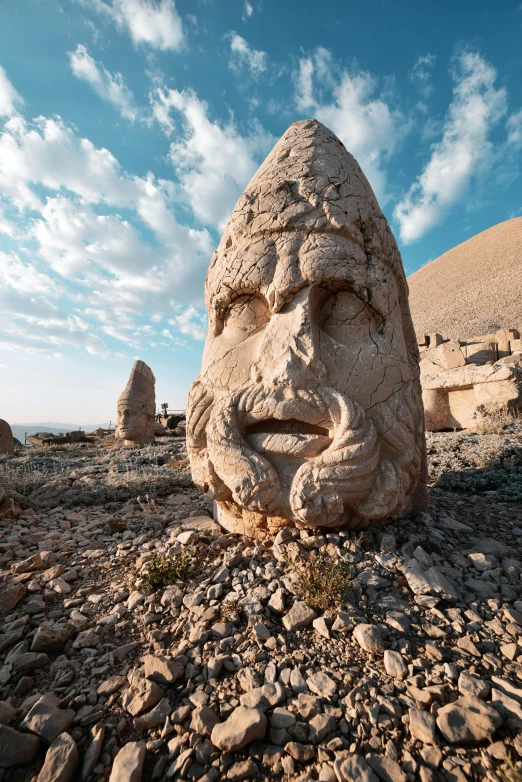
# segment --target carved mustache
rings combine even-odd
[[[318,391],[298,390],[286,395],[274,393],[261,386],[250,387],[231,395],[214,404],[207,423],[207,445],[209,461],[222,484],[217,490],[216,499],[232,499],[242,507],[268,515],[277,509],[280,482],[277,472],[271,463],[252,448],[244,436],[245,427],[249,423],[273,418],[282,420],[295,419],[311,423],[327,423],[331,428],[331,444],[320,455],[301,464],[294,477],[290,493],[290,502],[295,521],[314,525],[320,518],[321,524],[334,525],[338,523],[346,505],[354,506],[369,492],[379,461],[380,453],[377,434],[371,419],[358,404],[332,389],[324,388]]]
[[[324,387],[316,391],[305,389],[268,389],[261,385],[250,385],[216,401],[209,386],[196,381],[191,392],[187,425],[188,439],[194,481],[220,501],[233,500],[240,507],[266,515],[276,515],[281,487],[278,474],[274,466],[248,443],[244,433],[250,424],[273,418],[281,420],[295,419],[324,427],[329,431],[329,446],[316,457],[304,461],[297,470],[292,481],[289,498],[294,521],[309,525],[362,527],[365,519],[384,519],[387,515],[401,511],[402,501],[411,489],[422,456],[416,441],[415,429],[423,424],[412,416],[416,401],[414,388],[409,384],[367,413],[353,400],[333,389]]]

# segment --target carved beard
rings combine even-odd
[[[407,499],[414,489],[421,462],[422,421],[415,420],[415,411],[421,410],[416,384],[410,382],[384,402],[374,406],[370,415],[357,403],[332,388],[324,387],[316,391],[268,388],[258,385],[245,387],[214,402],[210,388],[197,380],[190,393],[187,426],[187,440],[194,481],[205,491],[209,490],[217,501],[232,501],[236,506],[268,516],[287,516],[298,525],[360,528],[368,525],[370,520],[384,520],[407,510]],[[331,440],[328,447],[317,456],[303,461],[294,473],[289,492],[290,514],[281,508],[281,482],[276,468],[247,442],[244,431],[250,424],[272,418],[282,420],[295,419],[312,424],[328,422]]]

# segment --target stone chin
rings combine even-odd
[[[250,386],[215,400],[212,389],[199,384],[197,397],[191,400],[188,427],[188,440],[194,480],[205,491],[210,491],[217,503],[220,523],[227,529],[259,537],[287,525],[298,526],[361,529],[373,522],[387,521],[409,510],[422,459],[415,413],[418,402],[412,395],[415,391],[409,384],[370,413],[341,393],[325,386],[314,391],[302,389],[293,392]]]

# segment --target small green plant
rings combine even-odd
[[[193,554],[192,550],[188,548],[173,556],[166,558],[156,554],[145,566],[144,572],[141,577],[141,582],[144,587],[152,592],[176,583],[176,582],[185,580],[192,562]]]
[[[311,607],[324,611],[337,608],[345,602],[347,589],[354,583],[355,577],[354,571],[346,563],[339,559],[333,560],[325,555],[312,553],[307,561],[294,563],[293,567],[297,575],[299,591],[307,604]]]

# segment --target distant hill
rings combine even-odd
[[[84,425],[55,422],[43,422],[39,423],[26,423],[12,424],[11,427],[13,435],[16,438],[23,444],[26,433],[32,435],[42,431],[49,432],[53,434],[57,434],[81,429],[88,433],[95,431],[98,427],[108,428],[109,423],[93,424]],[[114,428],[114,421],[111,426]]]
[[[408,277],[410,307],[416,334],[440,333],[446,338],[459,338],[464,339],[488,334],[506,326],[522,330],[522,216],[498,224],[465,241],[424,266]]]

